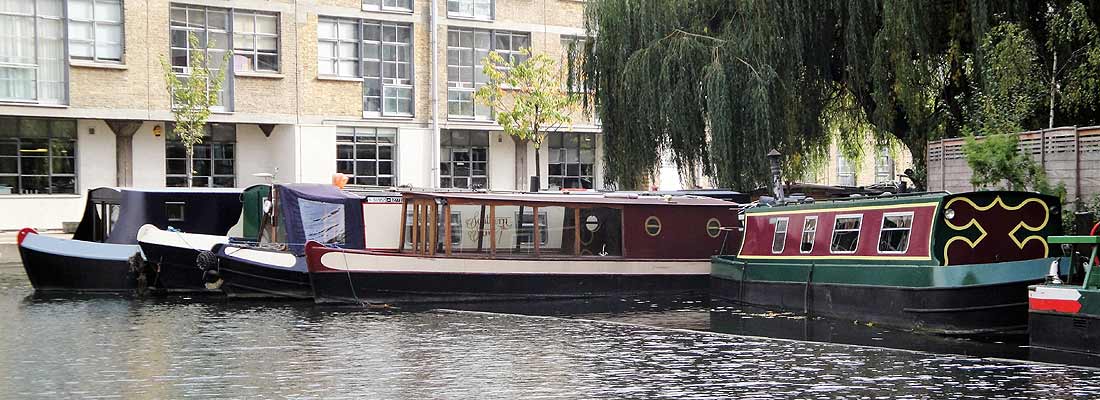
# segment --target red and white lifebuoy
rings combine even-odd
[[[38,234],[38,232],[32,228],[23,228],[18,232],[17,237],[17,245],[21,245],[23,241],[28,235],[33,234]]]

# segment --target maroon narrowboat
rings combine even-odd
[[[695,196],[649,196],[621,193],[599,194],[508,194],[464,193],[404,193],[402,208],[406,223],[390,227],[400,232],[395,248],[362,250],[328,248],[316,243],[307,244],[306,255],[316,302],[398,303],[593,297],[642,294],[671,294],[707,291],[711,257],[719,252],[727,238],[722,228],[736,225],[735,203]]]

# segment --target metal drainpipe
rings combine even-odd
[[[432,162],[430,170],[430,183],[429,187],[439,187],[440,178],[439,176],[440,154],[440,132],[438,116],[439,112],[438,108],[438,76],[439,72],[437,68],[438,62],[437,30],[438,0],[430,0],[430,13],[429,18],[430,40],[430,72],[431,76],[430,80],[431,118],[432,135],[431,156]]]

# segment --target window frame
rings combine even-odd
[[[787,237],[787,233],[789,229],[789,217],[776,217],[773,219],[774,223],[774,227],[771,248],[771,252],[774,254],[781,254],[785,249],[785,244]],[[780,245],[778,251],[776,248],[776,240],[780,234],[780,224],[781,222],[783,227],[782,234],[782,238],[779,243]]]
[[[880,223],[880,228],[878,240],[878,244],[876,248],[878,254],[904,254],[908,252],[908,248],[911,242],[913,223],[915,219],[913,211],[909,211],[905,212],[897,212],[883,213]],[[902,250],[898,251],[883,251],[881,246],[882,244],[883,234],[888,231],[906,231],[905,243]],[[887,218],[892,217],[899,217],[897,216],[908,217],[909,219],[909,226],[906,228],[886,228],[885,225]]]
[[[799,249],[801,254],[811,254],[816,243],[816,232],[818,231],[819,221],[819,217],[815,215],[811,216],[806,216],[804,219],[802,232],[800,238],[800,245]],[[806,236],[808,232],[810,235],[810,240],[809,242],[810,246],[808,250],[804,250],[803,247],[806,243]],[[813,230],[807,230],[807,226],[810,220],[814,221],[814,225]]]
[[[207,61],[212,60],[209,44],[211,31],[225,34],[227,42],[223,50],[217,49],[225,54],[218,55],[223,58],[227,54],[232,54],[235,48],[233,37],[234,12],[238,9],[203,5],[171,2],[169,6],[169,38],[168,42],[169,50],[169,65],[179,78],[189,78],[191,74],[190,55],[191,50],[189,42],[184,48],[173,46],[172,37],[174,31],[193,32],[202,32],[201,43],[204,47]],[[234,83],[236,75],[234,64],[234,59],[231,55],[225,64],[221,66],[225,73],[222,87],[223,91],[221,101],[210,109],[215,112],[232,112],[234,103]],[[218,11],[224,11],[226,15],[226,25],[224,29],[211,29],[210,14],[211,10]],[[187,22],[184,26],[173,25],[172,14],[175,9],[185,10]],[[199,28],[192,27],[190,21],[190,13],[199,10],[203,11],[203,25]],[[175,58],[172,53],[179,50],[184,51],[187,62],[187,66],[178,66],[174,64]],[[254,10],[240,9],[244,12],[257,12]]]
[[[255,10],[233,9],[230,14],[231,42],[233,46],[233,54],[232,61],[235,72],[252,73],[269,73],[276,74],[282,72],[281,52],[282,38],[280,34],[282,20],[281,13]],[[238,14],[245,14],[250,15],[253,22],[253,31],[249,33],[238,33],[235,25]],[[260,16],[273,17],[275,30],[273,34],[259,32],[259,26],[258,22]],[[249,36],[253,42],[253,49],[240,51],[236,48],[236,35]],[[259,50],[258,42],[260,37],[275,38],[275,48],[274,53]],[[276,67],[272,69],[259,69],[259,55],[274,55]],[[253,56],[250,60],[250,70],[237,70],[236,56],[243,53]]]
[[[893,157],[890,153],[888,148],[881,148],[876,157],[875,172],[875,179],[876,183],[890,183],[894,182],[895,166]]]
[[[491,21],[495,20],[496,14],[496,0],[449,0],[445,4],[446,8],[447,18],[452,19],[461,19],[483,21]],[[450,2],[463,3],[469,2],[470,14],[458,14],[460,13],[450,11]],[[488,2],[489,12],[487,16],[479,16],[476,12],[478,1],[483,1]]]
[[[415,6],[415,0],[408,0],[409,4],[408,8],[393,6],[388,6],[384,4],[390,0],[378,0],[379,6],[375,7],[366,3],[370,0],[361,0],[361,10],[369,12],[387,12],[407,14],[412,14]]]
[[[415,30],[412,24],[408,23],[360,19],[360,76],[363,80],[363,117],[391,117],[410,118],[415,116]],[[378,111],[368,111],[367,100],[376,96],[367,96],[367,79],[375,79],[378,83]],[[400,29],[408,29],[408,43],[386,40],[385,29],[395,29],[395,40],[399,35]],[[401,77],[386,78],[386,65],[394,65],[398,76],[402,65],[407,66],[407,74],[406,83],[402,83]],[[379,30],[378,40],[368,41],[362,30],[368,25],[376,25]],[[387,109],[387,102],[391,98],[399,104],[403,100],[408,102],[409,106],[408,112],[399,112],[400,106],[393,110]],[[366,51],[369,42],[378,43],[378,58],[367,61]],[[368,77],[366,72],[368,62],[377,62],[379,75]],[[408,97],[387,97],[387,89],[405,90],[409,93]],[[386,46],[394,46],[394,59],[389,61],[386,57]],[[398,55],[403,47],[407,53],[407,58],[403,63]]]
[[[485,184],[481,187],[487,190],[490,186],[490,172],[489,168],[490,158],[491,135],[488,131],[470,130],[442,130],[441,135],[447,135],[447,141],[440,140],[440,155],[441,153],[439,180],[439,188],[464,188],[468,189],[473,187],[475,179],[484,179]],[[469,163],[469,175],[459,176],[454,175],[456,164],[461,162]],[[485,146],[471,144],[470,135],[483,133],[486,137]],[[469,160],[461,161],[454,160],[455,151],[467,150],[470,156]],[[463,133],[467,135],[466,145],[455,145],[453,140],[456,133]],[[485,153],[485,160],[474,160],[474,151],[482,148]],[[484,175],[474,175],[474,164],[484,164]],[[455,179],[466,179],[466,186],[454,186]],[[446,179],[450,180],[447,185],[443,185]]]
[[[319,16],[318,21],[318,27],[323,23],[333,23],[334,27],[333,31],[334,37],[321,37],[319,28],[317,35],[318,48],[317,59],[318,64],[317,77],[342,78],[357,78],[362,79],[362,38],[361,40],[362,27],[359,19],[323,16]],[[343,38],[340,34],[340,28],[341,24],[355,24],[355,37],[350,39]],[[355,62],[355,75],[351,76],[341,74],[340,63],[349,61]],[[320,54],[320,42],[330,43],[334,44],[334,53],[332,57],[322,57]],[[341,43],[353,43],[356,54],[348,57],[340,53]],[[322,73],[320,66],[322,61],[328,61],[333,63],[332,73]]]
[[[862,223],[864,216],[863,214],[843,214],[834,216],[834,222],[831,233],[830,249],[829,249],[831,254],[855,254],[858,250],[861,237]],[[858,220],[858,226],[854,229],[844,229],[843,232],[856,232],[856,238],[853,249],[850,251],[838,251],[834,249],[838,232],[837,223],[842,219],[849,219],[854,218]]]
[[[125,14],[124,0],[85,0],[91,5],[92,19],[88,20],[73,19],[70,10],[71,0],[65,0],[65,7],[66,17],[67,23],[65,28],[72,32],[71,25],[73,22],[90,24],[91,28],[91,36],[90,44],[92,52],[92,57],[74,56],[71,53],[72,48],[71,43],[73,40],[71,33],[67,38],[67,54],[70,59],[83,60],[98,63],[121,64],[125,64],[126,53]],[[119,59],[99,58],[97,47],[98,47],[97,28],[100,24],[113,26],[117,25],[120,31],[118,44],[119,50]],[[113,3],[117,3],[119,8],[119,19],[118,23],[106,21],[101,22],[95,17],[96,2]],[[82,39],[78,42],[84,43],[88,43],[88,41]]]
[[[534,207],[524,207],[523,214],[518,211],[514,213],[516,224],[515,232],[513,237],[516,245],[522,249],[534,249],[534,218],[537,218],[539,223],[539,243],[540,247],[545,248],[549,243],[550,230],[549,229],[549,215],[547,211],[540,209],[537,217],[533,217],[529,223],[526,219],[525,216],[534,216]],[[521,241],[521,236],[529,240]]]
[[[858,182],[858,177],[856,173],[855,166],[852,161],[843,155],[838,153],[836,158],[837,162],[837,186],[857,186]],[[850,184],[844,182],[848,179],[850,179]]]
[[[400,131],[398,128],[366,127],[345,126],[338,127],[337,140],[337,171],[340,173],[339,162],[352,162],[352,173],[341,172],[349,176],[354,184],[381,186],[398,186],[398,139]],[[358,146],[374,146],[375,159],[363,158],[358,158]],[[374,162],[375,175],[358,174],[358,167],[360,162]],[[341,145],[346,146],[350,145],[352,158],[340,158],[339,149]],[[380,158],[382,147],[389,147],[391,156],[388,160]],[[381,162],[390,162],[390,174],[381,174]],[[392,132],[392,139],[389,143],[382,143],[378,138],[391,136],[381,132]],[[347,129],[351,129],[350,134],[352,138],[351,142],[340,141],[340,137],[348,135]],[[359,143],[359,137],[373,137],[373,142]],[[375,183],[359,183],[359,179],[374,179]],[[378,181],[384,178],[390,179],[390,184],[382,184]],[[374,135],[360,135],[360,131],[372,131]],[[340,129],[345,129],[344,133],[340,134]]]
[[[596,153],[597,144],[596,133],[592,132],[551,132],[548,136],[549,141],[547,145],[548,153],[547,183],[550,187],[554,186],[555,179],[560,180],[558,188],[573,188],[594,189],[596,185],[595,181],[597,160]],[[592,162],[583,162],[584,151],[591,151]],[[576,147],[570,147],[569,137],[576,137]],[[569,174],[570,165],[576,165],[577,174]],[[567,186],[563,183],[573,181],[579,182],[580,186]],[[585,138],[592,140],[589,148],[584,148]],[[570,155],[575,155],[575,161],[569,161]],[[552,172],[556,165],[559,169],[557,174]],[[586,164],[588,168],[588,174],[584,173]],[[586,178],[589,186],[584,185]],[[558,141],[557,146],[554,141]]]
[[[0,177],[16,179],[16,186],[10,188],[10,192],[0,195],[0,197],[10,196],[39,195],[79,195],[79,140],[78,125],[76,119],[3,116],[0,120],[13,120],[17,135],[22,120],[33,120],[42,121],[49,126],[46,136],[37,138],[20,135],[12,137],[0,136],[0,143],[11,143],[15,145],[16,152],[14,156],[0,156],[0,159],[15,159],[16,173],[1,173]],[[23,156],[22,151],[23,140],[46,140],[47,152],[44,157]],[[45,193],[22,193],[24,186],[22,182],[24,177],[33,178],[45,178],[47,182]],[[33,159],[46,159],[46,174],[23,174],[23,162],[24,158]],[[54,177],[61,178],[72,178],[72,192],[54,192],[53,183]],[[54,122],[67,122],[71,124],[73,129],[71,138],[55,134],[53,127]],[[70,159],[72,163],[72,173],[54,173],[54,159]],[[54,142],[71,143],[72,154],[68,156],[54,156]]]
[[[528,43],[527,49],[531,47],[531,32],[452,26],[447,29],[447,110],[447,120],[478,121],[492,122],[493,114],[491,108],[479,104],[474,98],[474,94],[480,87],[485,85],[485,81],[479,81],[479,68],[483,58],[493,51],[504,56],[522,58],[518,53],[522,48],[511,48],[515,36],[525,36]],[[454,114],[451,110],[451,104],[457,102],[470,103],[471,114]],[[470,34],[471,47],[464,47],[449,40],[452,32],[457,33],[461,43],[461,35]],[[451,68],[458,69],[470,68],[470,81],[457,80],[451,73]],[[509,49],[502,54],[496,45],[497,35],[509,35]],[[472,64],[453,63],[463,57],[451,57],[452,51],[459,52],[468,52]],[[488,34],[488,48],[477,47],[477,35],[479,34]],[[468,95],[470,101],[452,99],[452,93]],[[478,58],[480,52],[485,54]]]
[[[194,171],[194,162],[201,161],[210,161],[210,175],[192,174],[192,184],[196,178],[206,178],[207,185],[192,185],[192,187],[203,187],[212,188],[227,187],[231,188],[237,187],[238,181],[237,176],[238,168],[237,151],[238,153],[237,127],[235,123],[218,123],[218,125],[232,126],[233,134],[233,141],[215,140],[214,129],[214,123],[208,123],[202,143],[195,146],[206,145],[210,146],[210,156],[201,158],[193,155],[191,167]],[[168,167],[169,161],[182,161],[186,167],[186,158],[169,157],[167,153],[167,147],[180,141],[171,137],[174,127],[174,123],[167,123],[166,128],[165,146],[166,150],[164,161],[165,169],[165,187],[186,187],[186,171],[182,174],[170,173]],[[216,162],[228,160],[233,162],[233,174],[216,174]],[[230,145],[233,152],[233,158],[215,157],[215,145],[222,146]],[[231,178],[233,184],[229,186],[222,186],[213,184],[217,178]],[[171,185],[168,180],[174,178],[183,179],[184,185]]]
[[[29,98],[11,97],[0,97],[0,103],[21,104],[68,105],[70,98],[69,44],[68,35],[67,3],[62,0],[55,0],[60,9],[60,15],[51,15],[41,12],[40,3],[47,0],[31,0],[31,10],[29,14],[16,11],[2,11],[0,15],[30,19],[33,37],[31,49],[32,55],[23,55],[20,60],[12,61],[0,61],[0,68],[15,70],[29,70],[31,78],[29,82],[32,93]],[[43,48],[42,42],[57,40],[60,46],[60,54],[56,54],[57,58],[51,58]],[[55,22],[61,37],[49,37],[43,32],[42,25],[49,22]],[[61,83],[61,95],[56,98],[43,96],[49,91],[46,86]],[[49,76],[45,76],[43,70],[49,68],[56,68],[53,72],[59,74],[61,81],[49,80]],[[24,82],[20,79],[14,79],[10,82]]]

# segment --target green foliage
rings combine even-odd
[[[216,106],[225,77],[225,70],[214,68],[207,58],[206,48],[200,46],[198,39],[194,33],[188,33],[188,39],[191,49],[189,54],[190,62],[190,72],[182,78],[162,56],[161,62],[166,81],[166,88],[171,97],[172,111],[175,123],[173,132],[185,147],[187,159],[187,186],[191,186],[193,147],[201,143],[205,134],[205,127],[211,113],[211,107]],[[227,52],[220,65],[227,66],[232,52]]]
[[[625,187],[637,187],[660,160],[661,152],[670,151],[681,170],[697,167],[723,185],[746,190],[769,182],[766,151],[774,147],[786,156],[785,170],[789,176],[820,161],[835,140],[848,156],[857,155],[871,136],[879,143],[900,142],[913,154],[918,181],[925,176],[924,157],[927,140],[961,136],[965,131],[1000,132],[1013,124],[1026,130],[1044,126],[1049,86],[1041,77],[1050,75],[1055,58],[1074,62],[1055,78],[1063,93],[1057,123],[1083,125],[1100,123],[1100,70],[1092,60],[1100,60],[1095,31],[1100,6],[1065,0],[1015,1],[989,0],[931,1],[885,0],[834,0],[806,2],[733,0],[590,0],[586,9],[587,38],[580,75],[593,96],[604,130],[605,177]],[[1055,46],[1038,46],[1052,39]]]
[[[538,150],[544,142],[547,133],[571,123],[572,115],[580,101],[568,88],[563,71],[555,60],[543,54],[533,54],[527,49],[522,49],[525,60],[518,62],[514,59],[505,59],[495,52],[491,52],[482,62],[484,73],[489,81],[477,90],[475,99],[493,109],[496,121],[506,133],[522,141],[530,141],[535,149],[537,174],[542,179]]]
[[[978,138],[972,135],[966,136],[963,150],[972,172],[971,183],[976,189],[997,188],[1005,190],[1029,190],[1057,196],[1065,201],[1067,191],[1063,184],[1051,185],[1042,166],[1018,150],[1018,136],[1011,134],[996,134]]]
[[[981,46],[985,61],[982,65],[983,87],[977,96],[977,110],[974,120],[975,129],[987,135],[1014,133],[1022,130],[1024,122],[1041,106],[1045,91],[1045,83],[1035,78],[1043,75],[1038,67],[1037,46],[1028,33],[1015,23],[1004,23],[992,29]],[[1007,139],[991,140],[989,146],[994,142],[1001,144]]]
[[[1100,31],[1094,17],[1090,18],[1088,9],[1079,1],[1073,1],[1063,8],[1055,8],[1048,14],[1049,26],[1046,46],[1049,53],[1058,56],[1059,64],[1055,65],[1054,78],[1063,85],[1055,90],[1061,96],[1060,107],[1064,112],[1072,112],[1086,110],[1100,101]]]

